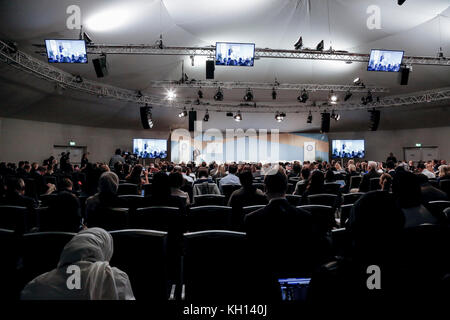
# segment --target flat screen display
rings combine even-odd
[[[133,152],[142,158],[160,158],[162,159],[167,158],[167,140],[157,139],[133,139]]]
[[[47,55],[49,63],[88,63],[85,41],[83,40],[45,40]]]
[[[398,72],[400,71],[400,67],[403,59],[404,51],[382,50],[372,49],[367,70],[370,71]]]
[[[365,140],[332,140],[332,158],[365,158]]]
[[[251,43],[236,43],[220,42],[216,42],[216,65],[229,66],[237,66],[254,67],[254,60],[255,44]]]
[[[285,279],[278,279],[279,284],[281,289],[282,301],[306,301],[308,291],[311,278],[289,278]]]

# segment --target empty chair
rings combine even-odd
[[[339,183],[329,182],[331,183],[325,183],[324,185],[324,189],[326,193],[333,194],[338,194],[340,190],[341,186]]]
[[[444,210],[447,208],[450,208],[450,201],[447,201],[442,200],[438,201],[430,201],[426,206],[435,217],[442,221],[447,219],[444,214]]]
[[[350,179],[350,185],[349,189],[359,189],[360,184],[362,179],[362,176],[351,176]]]
[[[89,214],[86,218],[86,223],[89,228],[94,227],[98,227],[104,229],[108,231],[115,230],[119,230],[128,228],[129,222],[128,209],[124,208],[115,208],[99,207],[96,211]]]
[[[321,205],[334,207],[337,203],[337,195],[331,194],[317,194],[313,195],[309,195],[308,198],[308,204],[313,205]]]
[[[27,208],[23,207],[15,206],[10,206],[6,205],[4,206],[0,206],[0,228],[14,230],[18,233],[22,233],[27,232],[31,223],[30,219],[30,215]]]
[[[286,194],[286,198],[291,205],[294,206],[300,206],[301,204],[302,197],[298,195],[292,195],[288,194],[287,196]]]
[[[245,233],[226,231],[212,230],[214,231],[203,231],[184,234],[183,239],[185,250],[183,262],[183,283],[186,300],[207,301],[214,301],[214,302],[244,299],[249,297],[246,287],[248,283],[246,262],[246,237]]]
[[[187,229],[189,232],[207,230],[232,230],[232,208],[223,206],[201,206],[191,208],[188,214],[187,219]]]
[[[133,216],[130,217],[130,225],[134,228],[155,230],[162,231],[167,231],[176,230],[182,227],[182,218],[179,209],[174,207],[158,206],[153,206],[155,207],[138,208]]]
[[[152,183],[148,183],[150,184],[144,184],[142,188],[143,188],[144,192],[144,196],[147,197],[151,196],[152,192]]]
[[[118,195],[137,195],[138,193],[138,187],[136,184],[128,183],[122,183],[124,184],[119,184],[117,192]]]
[[[341,206],[340,210],[340,227],[344,227],[345,225],[345,223],[350,216],[351,211],[353,207],[353,204],[345,204]]]
[[[358,193],[354,193],[344,194],[342,196],[342,203],[343,205],[352,204],[356,202],[364,193],[356,192]]]
[[[123,271],[128,275],[134,295],[137,300],[160,301],[167,300],[168,296],[167,261],[167,232],[146,230],[126,229],[128,230],[112,231],[110,233],[114,242],[114,252],[111,260],[111,264]]]
[[[208,195],[200,195],[194,196],[194,206],[199,206],[214,205],[221,206],[225,205],[225,197],[226,196],[222,195],[206,194]]]
[[[450,179],[443,179],[445,180],[440,180],[439,184],[439,188],[445,192],[446,192],[448,197],[450,198]]]
[[[61,232],[40,232],[36,233],[24,234],[22,238],[22,255],[23,259],[22,268],[20,269],[21,283],[22,287],[37,276],[56,268],[62,251],[65,245],[71,240],[75,233]]]
[[[381,189],[380,182],[380,178],[371,178],[370,181],[370,185],[369,190],[372,191],[378,190]]]
[[[335,216],[335,212],[334,208],[330,206],[320,205],[305,205],[303,206],[299,206],[296,208],[300,208],[309,212],[320,228],[322,232],[329,232],[332,228],[336,226]]]

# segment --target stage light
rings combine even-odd
[[[338,114],[334,111],[336,110],[332,110],[331,119],[335,119],[333,120],[338,121],[340,120],[340,114]]]
[[[143,95],[141,91],[139,89],[136,93],[136,97],[139,98],[141,98]]]
[[[401,5],[399,6],[403,5],[403,3],[407,0],[398,0],[398,5]]]
[[[361,79],[358,77],[359,78],[355,78],[353,82],[355,86],[356,85],[359,85],[361,83]]]
[[[366,98],[366,101],[369,103],[373,102],[373,97],[371,92],[369,89],[368,94]]]
[[[238,109],[238,111],[234,116],[234,120],[240,122],[238,121],[242,121],[242,116],[240,111]]]
[[[297,50],[301,49],[303,47],[303,43],[301,35],[300,37],[296,43],[294,44],[294,48]]]
[[[324,47],[324,42],[323,40],[317,45],[316,50],[319,51],[323,51]]]
[[[287,115],[283,112],[281,113],[277,112],[275,116],[276,121],[278,122],[282,122],[286,116]]]
[[[312,113],[310,110],[309,113],[307,120],[307,123],[310,124],[311,124],[313,119]]]
[[[333,90],[331,90],[330,93],[329,98],[329,102],[332,104],[336,104],[338,100],[338,98],[336,94],[335,95]]]
[[[186,117],[188,114],[187,109],[186,111],[186,107],[185,107],[182,112],[179,113],[178,116],[180,118]]]
[[[302,103],[306,103],[309,98],[309,96],[306,90],[304,89],[303,89],[300,95],[297,99],[298,101]]]
[[[176,98],[176,94],[174,90],[172,89],[170,89],[168,90],[166,95],[168,100],[174,100]]]
[[[244,100],[247,101],[252,101],[253,99],[253,94],[251,89],[249,87],[246,91],[246,93],[244,97]]]
[[[224,98],[223,93],[220,87],[219,87],[217,92],[214,96],[214,100],[218,101],[222,101]]]
[[[277,99],[277,90],[276,92],[275,88],[273,88],[272,93],[272,99],[275,100]]]
[[[202,88],[200,88],[197,93],[199,99],[202,99],[203,97],[203,93],[201,89]]]
[[[82,83],[83,81],[82,77],[80,75],[76,75],[74,78],[74,82],[78,83]]]
[[[345,95],[344,100],[344,101],[348,101],[352,96],[352,94],[350,90],[348,90]]]
[[[209,120],[209,114],[207,109],[203,119],[204,122],[208,122]]]

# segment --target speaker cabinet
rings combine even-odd
[[[148,115],[150,111],[150,108],[146,106],[142,107],[140,107],[140,114],[142,125],[144,129],[150,129],[149,118],[148,120]]]
[[[189,111],[189,131],[192,132],[194,131],[195,127],[195,122],[197,119],[197,112],[195,111]]]
[[[403,85],[408,85],[410,70],[409,68],[405,67],[401,67],[400,71],[401,75],[400,74],[401,79],[400,84]]]
[[[208,60],[206,62],[206,79],[214,79],[215,66],[215,62],[216,61]]]
[[[97,77],[100,78],[105,76],[109,74],[108,73],[106,61],[106,56],[102,56],[98,58],[92,60]]]
[[[326,133],[330,131],[330,113],[321,113],[321,133]]]
[[[381,114],[380,110],[369,110],[370,116],[370,122],[369,129],[372,131],[377,131],[380,122],[380,118]]]

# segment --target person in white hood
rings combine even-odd
[[[35,278],[26,285],[21,294],[21,300],[135,300],[129,279],[126,273],[108,264],[113,254],[113,240],[110,234],[106,231],[100,228],[90,228],[80,232],[69,241],[64,248],[61,254],[59,262],[56,268]]]

